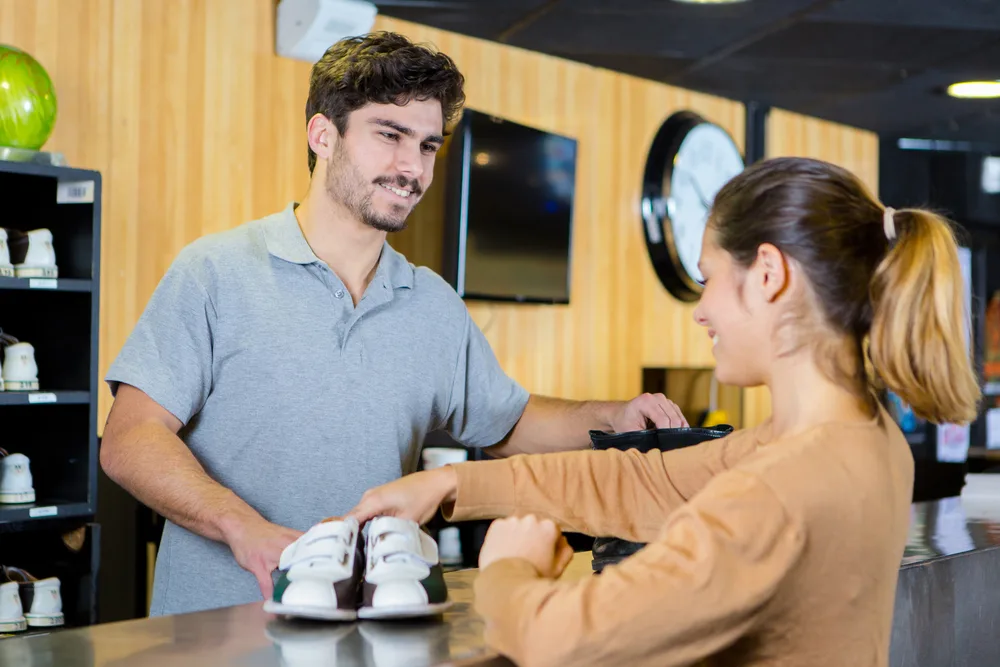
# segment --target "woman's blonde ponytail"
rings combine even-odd
[[[888,252],[876,269],[871,285],[872,320],[869,349],[872,365],[882,383],[909,404],[917,415],[936,423],[968,423],[976,418],[981,393],[972,364],[965,290],[954,233],[946,220],[931,212],[919,209],[905,209],[889,214],[886,232],[894,232],[895,237]]]

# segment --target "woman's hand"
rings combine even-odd
[[[449,465],[439,468],[415,473],[365,492],[357,506],[348,513],[362,524],[377,516],[391,516],[411,520],[423,525],[432,519],[441,503],[454,501],[457,488],[457,475]]]
[[[489,528],[480,552],[479,565],[481,571],[494,562],[508,558],[519,558],[529,561],[543,577],[555,579],[561,575],[573,557],[573,551],[555,523],[547,519],[541,520],[533,515],[519,517],[511,517],[494,521]]]

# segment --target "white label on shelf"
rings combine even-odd
[[[94,203],[95,183],[92,179],[87,181],[71,181],[59,182],[57,190],[57,204],[69,204]]]
[[[33,278],[29,280],[29,288],[34,289],[57,289],[58,285],[58,279],[45,279]]]
[[[54,393],[34,393],[28,395],[29,404],[48,403],[57,403],[57,395]]]
[[[56,516],[58,513],[58,508],[55,506],[50,506],[48,507],[43,507],[33,508],[29,510],[29,517],[33,518],[40,517]]]

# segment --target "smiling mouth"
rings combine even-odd
[[[403,189],[388,184],[379,184],[381,187],[404,199],[410,197],[413,193],[412,191]]]
[[[717,344],[719,339],[718,333],[714,330],[709,329],[708,334],[711,340],[712,340],[713,346]]]

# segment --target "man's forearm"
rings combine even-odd
[[[209,539],[228,543],[234,532],[248,520],[263,519],[256,511],[234,493],[211,478],[183,442],[160,422],[151,421],[134,425],[121,433],[105,433],[105,444],[112,448],[101,453],[102,465],[110,477],[140,501],[172,522]]]
[[[495,457],[505,457],[517,454],[541,453],[585,449],[590,445],[589,430],[607,430],[611,428],[611,415],[624,404],[617,401],[575,401],[532,395],[521,418],[505,440],[484,451]]]

